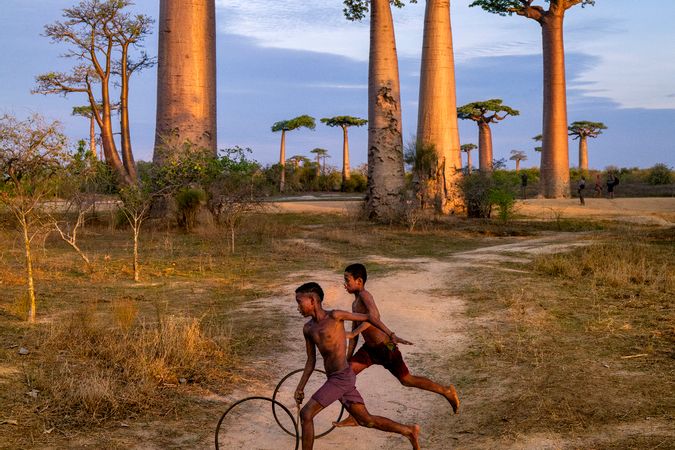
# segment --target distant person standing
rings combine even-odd
[[[585,177],[583,176],[582,176],[578,184],[578,188],[577,190],[581,205],[585,205],[584,195],[584,191],[586,183]]]
[[[526,190],[528,182],[528,177],[527,173],[523,172],[521,175],[521,194],[523,199],[526,199]]]
[[[619,184],[619,181],[618,176],[611,174],[610,175],[607,181],[607,187],[608,197],[611,199],[615,198],[614,197],[614,191],[615,187]]]
[[[602,197],[603,191],[602,183],[601,178],[599,172],[596,176],[594,191],[595,191],[595,197]]]

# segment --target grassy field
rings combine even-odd
[[[102,222],[88,227],[81,236],[81,248],[94,262],[90,268],[54,234],[34,244],[38,305],[38,324],[27,325],[22,249],[17,235],[8,224],[0,232],[0,362],[0,447],[25,448],[64,445],[84,433],[103,432],[112,424],[164,420],[171,424],[190,416],[195,421],[222,408],[199,400],[212,393],[225,395],[236,384],[266,377],[249,362],[275,351],[285,326],[246,307],[250,301],[280,292],[293,274],[318,268],[333,270],[338,277],[345,265],[371,254],[396,258],[447,258],[458,252],[546,233],[582,232],[591,245],[568,253],[540,256],[530,263],[509,266],[522,272],[468,273],[448,291],[468,302],[467,318],[477,324],[470,332],[471,345],[465,354],[449,357],[448,366],[461,368],[460,386],[466,397],[480,398],[492,392],[490,401],[475,404],[475,421],[468,425],[495,439],[540,431],[575,433],[648,417],[673,421],[675,398],[673,352],[675,320],[672,303],[675,292],[673,274],[675,235],[672,229],[658,229],[574,220],[499,223],[458,219],[422,221],[411,233],[405,227],[374,225],[341,215],[262,214],[249,218],[240,231],[236,253],[230,254],[223,231],[203,228],[191,234],[149,227],[141,237],[141,283],[132,282],[130,232]],[[656,437],[597,448],[641,448],[660,444]],[[395,269],[384,263],[368,265],[372,274],[385,273]]]

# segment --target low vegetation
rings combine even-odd
[[[516,277],[507,272],[481,273],[480,281],[468,274],[460,293],[469,299],[469,315],[474,318],[473,343],[466,353],[449,362],[454,371],[460,370],[467,398],[487,399],[471,405],[476,431],[500,439],[512,439],[531,433],[554,433],[570,438],[588,433],[601,433],[592,448],[655,448],[673,440],[665,434],[624,436],[614,426],[652,419],[660,424],[672,420],[675,387],[672,382],[672,361],[675,344],[675,318],[671,301],[675,296],[675,275],[672,249],[675,241],[673,228],[665,230],[622,229],[620,233],[605,234],[589,241],[588,245],[565,253],[537,256],[532,263],[518,265],[523,274]]]

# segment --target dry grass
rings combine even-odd
[[[205,386],[220,387],[232,377],[236,359],[232,352],[229,333],[207,333],[202,323],[194,318],[162,315],[159,323],[140,322],[136,317],[137,308],[129,298],[112,304],[112,311],[98,311],[91,307],[82,308],[41,330],[35,344],[33,363],[24,366],[28,388],[37,390],[38,395],[30,406],[40,413],[35,417],[47,425],[64,429],[94,425],[109,420],[141,415],[153,410],[162,414],[175,407],[178,386],[196,383]],[[110,324],[105,318],[111,316],[116,319]]]
[[[564,254],[538,256],[534,262],[521,268],[532,272],[517,279],[507,273],[482,274],[482,279],[473,281],[469,273],[462,293],[470,298],[469,314],[473,317],[475,342],[470,351],[449,363],[454,367],[465,367],[462,381],[466,397],[485,400],[473,406],[476,431],[499,438],[514,439],[534,432],[555,433],[570,437],[582,432],[602,432],[606,427],[640,421],[649,418],[669,422],[675,412],[675,389],[673,363],[675,340],[675,316],[672,303],[675,296],[674,246],[675,238],[672,230],[652,231],[626,230],[622,234]],[[631,448],[620,435],[604,437],[609,448]],[[651,445],[662,443],[664,437],[656,435],[642,439]]]

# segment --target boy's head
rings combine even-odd
[[[318,283],[314,282],[309,282],[300,286],[295,290],[296,296],[296,301],[298,304],[298,311],[304,316],[310,316],[316,302],[320,305],[324,297],[324,292]]]
[[[344,274],[345,288],[349,293],[354,293],[362,290],[364,286],[367,279],[367,273],[366,269],[364,265],[359,263],[355,263],[350,265],[346,267]]]

